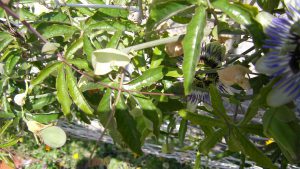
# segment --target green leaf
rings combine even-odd
[[[31,110],[37,110],[41,109],[45,106],[49,105],[55,101],[56,99],[54,94],[50,94],[48,95],[44,96],[46,97],[40,97],[42,98],[35,99],[31,101],[31,106],[32,106]]]
[[[90,11],[93,9],[87,8],[72,8],[72,12],[74,9],[74,13],[76,13],[76,16],[89,16],[93,15],[94,12]],[[76,4],[81,3],[81,1],[77,0],[69,0],[66,2]]]
[[[116,109],[115,116],[116,118],[118,131],[120,132],[124,141],[129,147],[132,151],[136,153],[141,155],[142,153],[141,146],[141,135],[138,130],[137,127],[137,123],[131,115],[129,114],[128,109],[122,97],[121,97],[117,104]]]
[[[56,113],[50,112],[52,113],[47,113],[31,114],[26,116],[28,116],[33,120],[38,122],[41,123],[48,124],[58,119],[60,119],[58,118],[62,115],[60,113]]]
[[[244,136],[236,127],[232,127],[231,134],[232,138],[234,139],[236,143],[238,148],[245,154],[247,155],[259,165],[263,166],[268,168],[275,169],[277,168],[269,158],[262,152],[251,142],[250,143],[249,139]]]
[[[185,119],[189,120],[193,123],[200,125],[216,127],[224,128],[227,125],[224,122],[218,119],[215,119],[207,116],[194,113],[188,112],[184,110],[180,110],[179,113],[180,116]]]
[[[276,9],[278,6],[280,2],[280,0],[257,0],[257,4],[265,11],[270,12],[272,12],[272,10]]]
[[[155,21],[155,25],[152,25],[155,27],[159,25],[159,24],[175,15],[188,9],[192,7],[188,4],[186,4],[178,2],[168,2],[166,3],[156,4],[151,7],[150,10],[150,18],[154,20]]]
[[[2,55],[1,54],[0,62],[2,62],[7,58],[11,56],[17,55],[18,56],[22,55],[21,54],[21,50],[20,49],[16,49],[12,47],[10,48],[9,46],[7,49],[6,47],[6,51],[5,49]]]
[[[57,50],[60,45],[61,44],[48,42],[44,44],[42,48],[42,51],[40,52],[51,55],[52,54],[54,54],[56,50]]]
[[[37,28],[37,31],[41,33],[43,37],[45,37],[47,39],[60,36],[64,37],[65,41],[71,38],[73,35],[78,29],[72,26],[65,25],[59,24],[54,24],[42,23],[44,24],[40,24]]]
[[[111,115],[111,98],[112,90],[108,88],[105,92],[98,106],[97,110],[97,114],[102,125],[105,126],[106,126],[108,122]],[[109,121],[108,129],[114,129],[116,126],[116,121],[114,117],[112,117],[110,123]]]
[[[193,81],[195,73],[195,69],[199,59],[200,54],[201,42],[203,38],[204,30],[206,23],[206,11],[204,7],[201,6],[196,9],[195,14],[190,22],[187,27],[187,32],[185,36],[183,41],[184,57],[183,65],[184,83],[184,87],[185,95],[188,95],[191,91]]]
[[[62,107],[62,111],[66,117],[67,116],[70,114],[70,109],[72,102],[71,98],[69,97],[68,88],[68,82],[70,81],[66,81],[66,77],[64,67],[64,65],[60,65],[58,68],[58,73],[56,81],[57,96],[56,96],[59,103],[60,103]]]
[[[117,48],[120,40],[123,33],[123,31],[118,31],[114,32],[114,34],[110,39],[106,46],[106,48]]]
[[[51,12],[47,13],[44,13],[39,16],[38,20],[41,21],[47,21],[48,23],[51,22],[49,23],[53,22],[53,23],[57,22],[63,24],[65,24],[70,23],[70,19],[69,19],[68,15],[65,14],[61,12]]]
[[[3,109],[4,110],[0,112],[0,117],[1,115],[5,117],[3,118],[11,118],[15,117],[15,116],[12,110],[11,109],[10,105],[6,96],[4,95],[2,95],[2,104],[1,106]]]
[[[258,8],[255,6],[239,2],[234,2],[234,6],[235,5],[244,10],[244,11],[248,11],[251,15],[253,17],[255,17],[259,12]]]
[[[209,87],[210,98],[211,100],[212,106],[214,110],[213,112],[218,116],[224,120],[226,122],[232,122],[232,121],[228,115],[226,114],[226,110],[223,104],[223,102],[220,94],[218,90],[214,84],[210,84]]]
[[[273,86],[278,80],[278,78],[272,81],[267,85],[265,87],[261,88],[260,92],[257,94],[250,104],[245,115],[243,119],[239,124],[242,125],[246,124],[251,121],[251,120],[258,112],[259,108],[260,108],[264,105],[266,105],[266,100],[267,94],[271,91]]]
[[[9,119],[16,117],[15,116],[12,112],[2,111],[0,111],[0,118]]]
[[[117,123],[115,117],[109,117],[112,115],[111,104],[111,98],[112,90],[108,88],[105,92],[97,108],[97,114],[101,123],[103,126],[107,126],[107,128],[111,137],[113,138],[114,142],[118,143],[118,144],[122,145],[125,143],[122,141],[122,137],[121,135],[117,129]],[[109,124],[107,124],[110,118],[111,118]]]
[[[83,51],[87,56],[87,60],[89,63],[90,61],[91,63],[92,53],[94,50],[94,48],[91,42],[91,40],[88,34],[88,33],[85,32],[83,35]]]
[[[9,33],[4,32],[0,32],[0,52],[2,52],[2,50],[6,48],[14,39]]]
[[[95,23],[94,23],[88,26],[86,29],[87,32],[90,32],[94,30],[114,31],[138,31],[142,28],[140,28],[131,22],[127,21],[127,22],[122,21],[124,22],[107,21],[100,21]]]
[[[169,67],[165,67],[166,72],[165,70],[165,76],[172,77],[176,78],[183,77],[183,74],[181,69]]]
[[[156,107],[153,103],[152,99],[146,97],[141,95],[134,95],[134,98],[139,106],[142,110],[143,111],[143,115],[153,123],[153,131],[154,135],[158,138],[160,130],[159,113]]]
[[[66,67],[66,76],[67,84],[69,92],[70,95],[75,104],[84,112],[89,115],[93,114],[93,110],[87,102],[83,95],[80,91],[77,86],[77,81],[73,74],[73,73],[70,67]]]
[[[73,65],[77,67],[78,69],[82,69],[86,71],[91,71],[91,67],[90,69],[89,64],[87,60],[85,59],[78,59],[80,58],[77,59],[67,60],[68,63]]]
[[[152,53],[150,68],[156,68],[161,65],[161,64],[165,58],[166,55],[161,51],[163,50],[157,47],[156,47],[154,48],[153,49],[153,55]]]
[[[10,147],[18,143],[20,138],[13,138],[9,140],[4,143],[0,144],[0,148],[5,148]]]
[[[243,25],[248,29],[252,36],[256,47],[260,47],[263,45],[265,37],[265,34],[263,33],[263,29],[261,25],[254,19],[254,17],[250,11],[249,13],[249,9],[244,9],[246,8],[242,6],[237,4],[232,4],[227,0],[212,0],[211,4],[212,4],[213,7],[221,10],[236,22]]]
[[[77,39],[66,49],[64,57],[67,59],[71,59],[75,57],[73,56],[77,51],[83,47],[83,37],[79,37],[81,38]]]
[[[50,76],[50,74],[57,70],[60,65],[62,65],[62,63],[60,62],[54,62],[56,63],[48,64],[47,67],[42,70],[41,71],[37,76],[36,78],[31,81],[31,87],[36,85],[40,83],[49,76]]]
[[[23,20],[35,20],[36,19],[36,15],[32,13],[28,10],[24,8],[20,8],[19,7],[18,14],[22,21]]]
[[[146,70],[143,74],[135,79],[128,83],[128,86],[124,87],[128,90],[141,90],[142,88],[150,86],[163,78],[165,73],[163,72],[165,71],[164,67],[161,66],[156,68]]]
[[[1,125],[0,132],[0,138],[1,138],[10,125],[13,123],[13,120],[8,120],[10,121],[5,121],[5,123],[2,127]]]
[[[225,128],[221,128],[223,129],[220,129],[216,131],[212,134],[208,136],[200,142],[199,149],[200,152],[206,154],[208,154],[211,149],[220,141],[226,132],[228,130]]]
[[[274,140],[278,145],[282,152],[289,161],[289,162],[294,163],[299,163],[300,161],[300,127],[299,122],[296,118],[293,111],[285,106],[281,106],[281,107],[272,108],[266,111],[263,117],[263,130],[265,134],[269,137],[274,139]]]
[[[263,125],[261,124],[246,124],[248,125],[243,125],[239,126],[239,128],[242,132],[257,135],[263,137],[265,137],[265,134],[263,132]]]
[[[127,18],[129,14],[129,11],[127,10],[121,9],[105,8],[100,8],[99,10],[101,15],[105,14],[106,15],[111,16],[109,17],[115,18],[119,17],[124,19],[128,19]]]
[[[12,55],[6,60],[5,64],[4,69],[6,75],[10,75],[12,74],[14,69],[16,68],[16,64],[19,62],[20,58],[20,56],[18,55]]]
[[[147,137],[151,134],[153,133],[153,123],[149,119],[145,117],[142,109],[138,106],[137,106],[130,110],[130,113],[132,117],[133,117],[137,124],[137,128],[140,134],[141,134],[141,138],[140,138],[142,145]]]
[[[179,143],[181,147],[182,146],[184,145],[184,141],[187,129],[188,121],[186,119],[182,119],[180,123],[180,126],[178,134],[179,139]]]

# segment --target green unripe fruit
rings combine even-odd
[[[55,126],[50,126],[52,127],[48,127],[40,131],[40,136],[44,143],[50,147],[54,148],[58,148],[63,146],[65,144],[66,140],[66,135],[64,131],[59,127]]]

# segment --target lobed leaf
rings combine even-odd
[[[280,2],[280,0],[258,0],[256,1],[259,6],[264,10],[268,12],[272,12],[273,10],[277,8]]]
[[[2,52],[2,50],[6,48],[14,39],[9,33],[4,32],[0,32],[0,52]]]
[[[175,15],[188,9],[192,7],[188,4],[187,4],[180,2],[174,2],[174,1],[172,2],[161,3],[159,4],[157,3],[151,6],[150,11],[150,18],[154,20],[155,21],[155,25],[152,26],[155,27],[159,25],[159,24]]]
[[[13,71],[16,67],[16,66],[20,59],[20,56],[18,55],[12,55],[6,60],[4,68],[4,71],[6,75],[10,75],[14,72]]]
[[[206,138],[201,141],[199,147],[199,151],[203,153],[208,154],[210,150],[211,149],[220,141],[226,132],[228,130],[225,128],[221,128],[223,129],[219,129],[212,134],[208,136],[206,136]]]
[[[299,122],[296,118],[293,111],[286,107],[286,106],[282,106],[280,107],[272,108],[266,111],[263,117],[263,130],[265,134],[269,137],[274,139],[274,140],[278,145],[284,155],[288,160],[289,162],[294,163],[299,163],[300,159],[300,127]]]
[[[127,21],[128,22],[124,22],[124,21],[120,23],[121,22],[109,21],[98,21],[98,22],[91,24],[86,28],[86,31],[89,32],[95,30],[112,31],[139,31],[140,29],[140,28],[131,22]]]
[[[58,119],[59,119],[59,118],[61,115],[61,113],[56,113],[52,112],[50,113],[42,113],[36,114],[26,115],[28,116],[33,120],[38,122],[41,123],[48,124]]]
[[[73,55],[80,49],[83,47],[83,37],[79,37],[81,38],[77,39],[66,49],[64,57],[67,59],[73,59],[74,57]]]
[[[37,110],[41,109],[45,106],[49,105],[55,101],[56,99],[54,94],[50,94],[48,95],[44,96],[46,97],[40,97],[42,98],[35,99],[31,101],[31,108],[32,106],[31,110]]]
[[[69,92],[70,95],[75,104],[85,113],[90,115],[93,114],[93,110],[87,102],[83,95],[80,91],[78,87],[77,86],[77,81],[73,74],[73,73],[70,67],[66,67],[66,76],[67,84]]]
[[[178,134],[179,139],[179,143],[182,147],[184,145],[184,141],[188,125],[188,121],[186,119],[182,119],[180,123],[180,126]]]
[[[97,108],[97,114],[100,121],[103,126],[107,126],[107,128],[111,137],[113,138],[114,142],[119,143],[117,144],[123,145],[124,143],[122,139],[122,135],[120,133],[117,129],[117,125],[116,118],[114,117],[110,117],[112,114],[113,113],[111,109],[112,91],[112,90],[108,88],[105,92]],[[107,124],[108,123],[110,124]]]
[[[190,22],[187,27],[187,32],[184,38],[183,42],[184,56],[183,65],[184,85],[184,89],[185,95],[188,95],[191,91],[193,81],[195,74],[195,69],[199,59],[200,54],[201,42],[203,38],[204,30],[206,23],[206,9],[202,6],[200,6],[196,9],[195,14]]]
[[[91,67],[90,69],[89,64],[87,60],[85,59],[80,59],[79,58],[75,59],[67,60],[68,63],[73,65],[77,67],[78,69],[82,69],[86,71],[91,71]]]
[[[57,71],[58,67],[62,65],[62,63],[60,62],[57,62],[50,64],[46,66],[47,67],[40,71],[40,72],[35,79],[32,80],[30,84],[32,85],[30,86],[34,86],[41,83],[45,79],[52,73],[55,71]]]
[[[67,82],[64,68],[64,65],[60,65],[58,68],[58,74],[56,80],[56,84],[57,94],[56,96],[59,103],[60,103],[62,107],[62,111],[66,117],[67,116],[72,112],[70,112],[70,108],[72,103],[72,101],[69,95],[68,90],[68,80]]]
[[[272,169],[276,169],[277,168],[269,158],[262,152],[247,138],[235,127],[233,127],[231,131],[231,136],[233,140],[234,138],[237,148],[238,148],[245,154],[247,155],[259,165],[263,166],[264,167]]]
[[[226,110],[223,104],[223,102],[220,94],[218,90],[214,84],[210,84],[209,87],[210,98],[211,100],[212,106],[214,110],[214,113],[221,118],[226,122],[231,122],[231,121],[230,117],[226,114]]]
[[[110,130],[116,130],[117,125],[116,122],[115,117],[112,117],[110,121],[109,120],[110,117],[112,112],[111,111],[111,97],[112,91],[111,89],[107,89],[104,94],[97,108],[97,114],[102,125],[105,126],[106,126],[109,121],[108,128]]]
[[[125,88],[128,90],[141,90],[142,88],[150,86],[163,78],[165,73],[163,72],[165,71],[164,67],[160,66],[159,67],[151,69],[146,70],[143,74],[130,82],[128,84]]]
[[[252,36],[255,43],[256,47],[260,47],[263,45],[265,37],[262,26],[254,19],[251,12],[249,12],[249,9],[244,9],[246,8],[242,6],[237,4],[232,4],[227,0],[213,0],[211,3],[213,7],[214,7],[221,10],[222,11],[235,21],[240,24],[244,25],[248,29]]]
[[[83,51],[87,56],[87,61],[90,62],[91,62],[92,54],[92,53],[94,50],[94,48],[91,42],[91,40],[88,35],[89,34],[85,32],[83,35]]]
[[[239,124],[239,125],[243,125],[246,124],[251,121],[251,120],[258,112],[259,108],[266,104],[266,100],[267,94],[271,91],[273,86],[278,80],[278,79],[279,78],[275,79],[267,85],[265,87],[261,88],[260,92],[257,94],[250,104],[245,115],[243,119]]]
[[[194,113],[188,112],[184,110],[180,110],[179,113],[180,116],[185,119],[189,120],[193,123],[200,125],[216,127],[224,128],[227,125],[224,122],[218,119],[215,119],[207,116]]]
[[[140,106],[144,116],[153,123],[153,131],[154,135],[158,138],[160,130],[159,114],[157,109],[155,105],[153,103],[152,99],[146,97],[141,95],[134,95],[134,98],[138,104]]]
[[[49,39],[55,37],[62,36],[66,40],[70,39],[73,35],[78,29],[72,26],[65,25],[59,24],[52,24],[44,23],[46,24],[41,24],[37,27],[37,31],[41,33],[44,38]]]
[[[116,110],[115,115],[116,118],[118,131],[120,132],[124,141],[129,147],[132,151],[136,153],[141,155],[142,153],[141,146],[141,135],[138,130],[137,127],[137,123],[128,111],[128,109],[122,97],[121,97],[116,106]]]
[[[18,143],[20,139],[21,138],[11,138],[10,140],[6,141],[5,142],[0,144],[0,148],[5,148],[10,147]]]
[[[106,48],[117,48],[120,40],[123,33],[123,31],[119,31],[121,30],[114,32],[113,36],[112,36],[106,46]]]

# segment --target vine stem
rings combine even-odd
[[[148,42],[132,46],[122,49],[120,50],[126,53],[130,53],[128,52],[139,50],[148,48],[161,45],[175,42],[182,40],[184,36],[184,33],[183,35],[179,35],[171,37],[164,38],[156,40],[155,40]]]
[[[0,2],[0,7],[4,9],[5,10],[7,14],[20,21],[34,34],[41,40],[45,43],[49,42],[35,29],[27,22],[25,20],[21,20],[19,16],[19,15],[14,12],[6,5],[1,1]]]
[[[174,42],[180,40],[181,37],[182,39],[181,35],[179,36],[178,36],[167,38],[156,40],[137,45],[123,49],[124,50],[129,52],[132,50],[138,50],[155,46],[168,43]],[[49,42],[36,30],[27,22],[24,20],[22,21],[18,15],[14,12],[6,5],[1,1],[0,2],[0,7],[2,8],[10,15],[14,18],[21,21],[27,28],[41,40],[45,43]],[[147,92],[143,92],[131,90],[122,89],[121,88],[122,92],[135,93],[150,95],[156,95],[173,96],[177,96],[179,95],[168,93],[159,93]],[[87,77],[91,80],[93,80],[93,78],[89,75],[81,71],[72,65],[67,62],[59,52],[57,55],[57,56],[63,62],[69,66],[78,73]],[[118,88],[108,85],[104,83],[99,82],[97,83],[103,86],[103,87],[110,88],[114,90],[118,90]]]
[[[99,145],[99,144],[107,130],[109,125],[115,114],[116,109],[116,105],[117,105],[121,97],[123,81],[124,79],[124,71],[125,70],[121,69],[121,75],[120,82],[118,88],[118,92],[115,100],[113,104],[112,103],[111,112],[107,122],[106,123],[104,127],[104,129],[96,143],[96,144],[93,149],[91,153],[85,168],[88,168],[88,164],[89,165],[96,150]]]
[[[137,12],[140,10],[137,8],[132,6],[118,5],[114,5],[98,4],[79,4],[67,3],[63,3],[63,4],[58,2],[58,5],[61,6],[73,7],[82,8],[95,8],[95,9],[99,8],[103,8],[118,9],[130,10],[133,11]]]
[[[130,93],[134,93],[148,95],[152,95],[169,96],[184,96],[182,95],[175,94],[173,93],[166,93],[150,92],[145,92],[133,90],[128,90],[123,88],[119,90],[121,90],[123,92]],[[57,55],[60,60],[77,72],[82,75],[86,77],[90,80],[94,80],[94,78],[88,74],[78,69],[74,66],[66,61],[63,56],[59,53]],[[101,82],[96,82],[96,83],[101,85],[102,86],[106,88],[109,88],[114,90],[118,90],[120,89],[119,88],[112,86],[106,84]]]

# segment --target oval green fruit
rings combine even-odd
[[[53,148],[57,148],[61,147],[65,144],[66,140],[66,135],[64,131],[60,127],[54,126],[50,126],[52,127],[48,127],[42,130],[41,129],[40,135],[44,143],[49,146]]]

